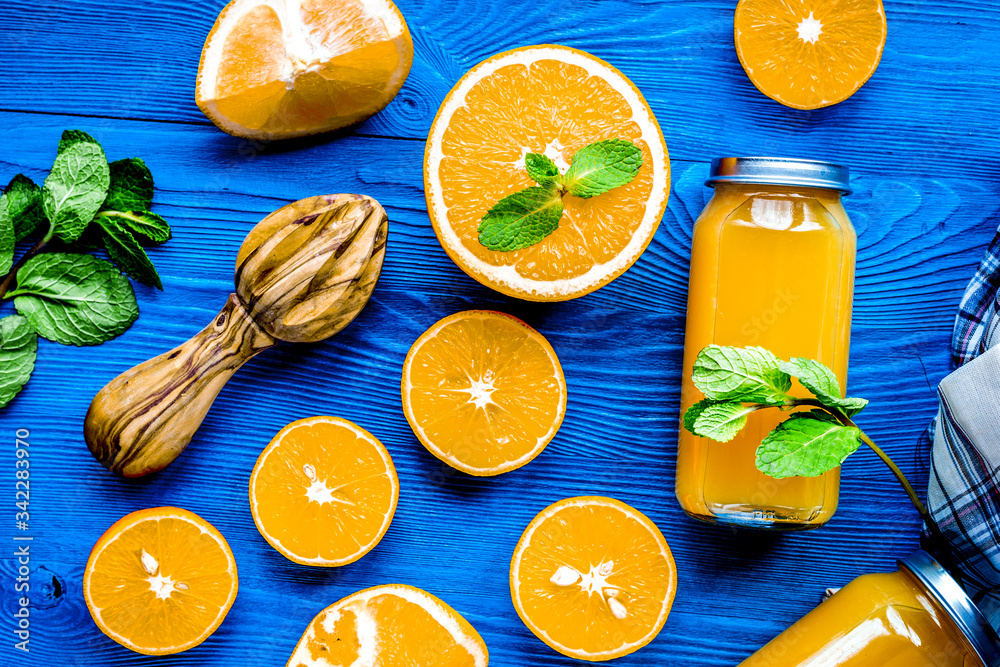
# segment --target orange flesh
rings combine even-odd
[[[476,659],[459,640],[474,643],[485,657],[486,648],[478,634],[464,618],[435,598],[434,602],[445,608],[448,620],[461,635],[458,639],[424,607],[393,593],[377,593],[367,599],[358,599],[362,591],[321,612],[311,623],[304,637],[305,653],[300,645],[286,667],[344,666],[353,665],[360,655],[369,656],[363,663],[386,667],[475,667]]]
[[[902,571],[891,574],[868,574],[853,581],[742,663],[739,667],[769,667],[775,665],[813,665],[827,667],[982,667],[982,663],[959,629],[939,606]]]
[[[623,512],[614,500],[611,505],[591,503],[579,505],[568,499],[565,505],[546,517],[534,531],[529,527],[522,540],[530,539],[526,547],[516,552],[511,575],[515,606],[528,627],[547,643],[566,655],[584,659],[608,659],[632,652],[655,636],[666,619],[676,588],[676,577],[674,561],[658,529],[645,517],[638,519]],[[583,575],[578,583],[559,587],[551,578],[564,565]],[[624,618],[617,618],[610,609],[607,594],[610,589],[626,611]],[[600,574],[600,565],[612,563],[606,576]]]
[[[584,68],[554,60],[539,60],[527,66],[519,64],[504,66],[472,87],[463,106],[456,110],[443,137],[440,176],[448,220],[465,247],[478,258],[492,265],[516,265],[519,275],[534,280],[566,279],[583,275],[595,265],[609,262],[628,244],[642,220],[652,188],[651,156],[638,124],[631,120],[632,112],[624,97],[602,78],[588,75]],[[524,169],[525,152],[547,153],[568,163],[575,152],[596,140],[630,139],[643,150],[643,166],[631,183],[591,199],[564,196],[564,215],[557,230],[537,245],[513,252],[489,251],[478,242],[478,228],[482,217],[499,199],[534,184]]]
[[[216,109],[227,119],[249,130],[270,133],[304,132],[312,128],[324,128],[334,122],[340,126],[348,125],[370,115],[385,105],[396,91],[386,97],[386,86],[400,70],[410,66],[400,54],[413,48],[401,47],[400,40],[409,43],[409,35],[391,37],[383,21],[369,13],[364,4],[355,0],[303,0],[296,22],[301,20],[303,35],[294,37],[303,53],[286,47],[286,35],[290,29],[272,8],[263,4],[244,15],[227,36],[217,74]]]
[[[856,236],[836,193],[815,189],[797,193],[788,189],[721,184],[694,227],[682,390],[682,412],[703,397],[691,382],[690,373],[697,353],[709,344],[765,347],[781,358],[800,356],[818,360],[836,371],[843,392],[846,383],[853,289]],[[756,470],[755,452],[762,439],[787,415],[768,409],[750,415],[748,424],[734,440],[723,444],[696,436],[680,427],[676,495],[687,512],[700,518],[763,526],[810,527],[824,524],[837,508],[840,468],[814,478],[795,477],[777,480]],[[795,382],[792,394],[808,396]]]
[[[754,84],[765,94],[788,106],[811,110],[845,100],[869,79],[879,63],[886,36],[886,25],[881,0],[742,0],[737,9],[735,23],[736,44],[740,59]]]
[[[407,363],[410,389],[405,398],[413,418],[424,432],[424,438],[434,444],[445,458],[484,471],[518,460],[535,450],[561,420],[565,405],[566,391],[561,369],[543,338],[521,322],[501,314],[479,311],[454,320],[417,348]],[[475,402],[477,395],[485,397],[481,405]]]
[[[228,606],[235,595],[234,572],[229,572],[229,560],[217,541],[190,522],[169,517],[141,522],[125,529],[93,561],[87,587],[90,599],[99,611],[101,620],[107,629],[140,647],[150,649],[183,645],[197,640],[217,619],[221,608]],[[157,575],[170,578],[175,586],[166,599],[161,598],[151,589],[150,574],[143,566],[142,556],[143,550],[158,562]],[[186,591],[176,588],[177,584],[187,585]]]
[[[386,517],[394,512],[398,489],[395,473],[383,458],[373,440],[356,434],[351,428],[337,422],[318,421],[291,427],[281,438],[278,446],[265,452],[255,471],[252,486],[255,519],[270,543],[278,542],[299,559],[338,561],[360,557],[381,538]]]

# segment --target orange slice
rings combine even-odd
[[[655,524],[639,511],[615,499],[603,497],[577,497],[560,501],[543,510],[528,526],[515,549],[510,568],[510,587],[514,605],[522,620],[535,635],[559,653],[582,660],[603,661],[629,654],[648,644],[664,626],[676,592],[676,569],[669,547]]]
[[[221,130],[239,137],[267,140],[304,136],[345,127],[368,118],[384,108],[399,91],[412,65],[413,49],[410,33],[400,12],[390,0],[233,0],[222,10],[205,43],[198,72],[196,100],[199,107]]]
[[[520,48],[491,57],[470,70],[447,95],[432,126],[425,150],[424,180],[428,211],[438,239],[451,258],[471,277],[502,293],[529,300],[558,301],[579,297],[600,288],[628,269],[649,244],[664,212],[669,194],[670,172],[666,145],[655,117],[638,89],[617,69],[588,53],[562,46],[547,45]],[[558,229],[536,245],[510,252],[490,251],[478,242],[478,229],[482,216],[503,197],[534,184],[525,171],[524,159],[526,152],[545,153],[565,171],[575,153],[588,144],[605,139],[628,139],[642,149],[643,165],[633,182],[591,199],[563,196],[564,212]]]
[[[567,389],[561,366],[552,347],[543,336],[523,322],[506,314],[489,311],[464,311],[442,319],[421,336],[412,346],[404,363],[402,379],[402,402],[405,415],[418,439],[432,454],[456,469],[477,476],[497,475],[521,467],[537,456],[554,437],[562,422],[567,405]]]
[[[460,615],[440,599],[415,587],[395,584],[378,586],[354,593],[321,611],[308,626],[286,667],[345,667],[351,665],[371,667],[486,667],[488,660],[487,647],[473,627]]]
[[[886,38],[886,20],[881,0],[740,0],[735,13],[735,42],[739,58],[749,78],[761,92],[782,104],[796,109],[815,109],[839,103],[852,95],[872,76],[880,61]]]
[[[251,510],[259,532],[272,546],[289,559],[300,564],[333,567],[354,562],[374,548],[385,534],[392,520],[398,502],[399,482],[390,455],[382,444],[367,431],[344,419],[319,416],[296,421],[282,429],[260,455],[250,478],[249,490]]]
[[[174,507],[160,507],[133,512],[112,525],[96,543],[91,553],[84,572],[83,593],[89,610],[97,626],[111,639],[136,652],[149,655],[161,655],[177,653],[199,645],[218,628],[235,600],[238,584],[235,559],[225,539],[214,526],[192,512]]]

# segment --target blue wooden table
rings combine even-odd
[[[524,627],[511,607],[507,579],[509,560],[519,534],[537,512],[557,499],[584,494],[612,495],[642,510],[661,527],[678,562],[680,587],[669,622],[654,643],[616,665],[733,666],[816,604],[824,587],[842,585],[861,573],[887,570],[918,545],[918,517],[888,471],[870,452],[862,451],[845,464],[841,506],[830,525],[818,531],[783,536],[735,532],[687,520],[672,497],[689,245],[693,221],[711,193],[702,186],[710,158],[723,155],[784,155],[841,161],[852,168],[855,194],[845,202],[860,236],[851,364],[851,392],[873,400],[861,424],[921,487],[927,483],[927,425],[936,410],[935,385],[951,368],[947,346],[956,304],[998,222],[1000,203],[996,101],[1000,96],[1000,7],[992,0],[887,0],[888,40],[881,66],[867,85],[841,105],[812,112],[788,110],[758,93],[740,68],[731,39],[734,0],[579,0],[565,4],[532,0],[401,0],[415,43],[414,67],[401,93],[380,116],[337,136],[267,146],[229,137],[207,122],[193,102],[200,47],[224,1],[15,0],[6,3],[0,29],[0,181],[22,172],[40,182],[50,167],[61,130],[78,127],[100,139],[111,159],[141,155],[157,178],[154,210],[173,224],[175,239],[150,253],[164,280],[163,293],[137,285],[140,319],[125,335],[98,348],[74,348],[41,341],[34,378],[0,417],[1,665],[283,665],[308,621],[323,607],[360,588],[393,581],[419,586],[445,599],[479,630],[496,665],[569,665],[577,662],[552,652]],[[640,87],[659,119],[671,153],[674,181],[669,208],[650,248],[629,272],[593,295],[562,304],[538,305],[505,298],[470,280],[446,257],[428,223],[422,187],[423,143],[440,100],[467,69],[495,52],[535,43],[560,43],[590,51],[621,69]],[[210,320],[231,292],[234,255],[246,232],[267,213],[295,199],[331,192],[361,192],[378,198],[390,215],[390,240],[383,276],[368,307],[351,327],[322,345],[280,347],[255,359],[227,386],[185,455],[159,475],[137,481],[116,479],[93,459],[81,438],[82,421],[92,395],[122,370],[181,343]],[[560,355],[570,391],[563,429],[542,455],[524,468],[493,479],[474,479],[442,465],[417,442],[400,411],[400,367],[411,342],[440,317],[468,308],[493,308],[519,316],[544,333]],[[106,638],[91,621],[80,590],[89,548],[115,520],[136,509],[161,505],[183,506],[210,520],[227,538],[239,563],[240,593],[227,619],[209,641],[185,653],[157,660],[132,653]],[[365,426],[390,449],[402,489],[395,520],[379,547],[358,562],[337,570],[296,566],[267,545],[253,525],[246,488],[255,458],[277,430],[292,420],[318,414],[338,415]],[[13,440],[19,428],[31,431],[31,652],[14,651],[11,615],[15,608]]]

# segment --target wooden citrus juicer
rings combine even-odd
[[[187,446],[221,389],[243,364],[278,341],[317,342],[334,335],[352,321],[365,306],[379,277],[386,247],[388,218],[378,201],[363,195],[338,194],[308,198],[288,205],[267,216],[249,232],[238,253],[235,274],[236,293],[230,295],[224,308],[206,328],[178,347],[119,375],[95,396],[85,417],[84,434],[89,450],[109,470],[126,477],[137,477],[156,472],[170,464]]]

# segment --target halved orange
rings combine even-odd
[[[384,108],[400,90],[412,65],[413,47],[409,30],[398,8],[389,0],[301,0],[294,2],[266,0],[233,0],[222,10],[205,43],[198,72],[196,99],[198,106],[219,128],[235,136],[266,140],[290,138],[342,128],[368,118]]]
[[[250,478],[249,488],[251,511],[259,532],[272,546],[289,559],[299,564],[332,567],[353,563],[374,548],[386,533],[396,509],[399,492],[398,478],[389,453],[375,437],[357,425],[341,418],[320,416],[296,421],[283,428],[260,455]]]
[[[445,97],[431,129],[425,151],[424,179],[428,211],[436,233],[447,254],[471,277],[499,292],[529,300],[558,301],[578,297],[600,288],[632,266],[650,242],[666,208],[670,182],[669,154],[658,123],[640,91],[621,72],[591,54],[564,46],[548,45],[524,47],[496,55],[472,68]],[[502,198],[535,183],[527,175],[524,159],[528,152],[544,153],[565,171],[576,151],[592,143],[609,139],[630,140],[642,149],[643,165],[632,182],[590,199],[563,196],[564,213],[557,230],[535,245],[509,252],[491,251],[479,243],[478,228],[483,215]]]
[[[488,660],[487,647],[473,627],[457,612],[437,597],[412,586],[395,584],[372,587],[350,595],[321,611],[308,626],[286,667],[326,667],[354,665],[369,667],[486,667]]]
[[[657,526],[641,512],[615,499],[604,497],[576,497],[560,501],[545,509],[532,520],[517,545],[510,565],[510,585],[513,603],[521,619],[534,634],[555,650],[570,657],[591,661],[603,661],[629,654],[648,644],[664,626],[676,592],[676,567],[669,548]]]
[[[405,415],[418,439],[432,454],[456,469],[477,476],[497,475],[521,467],[537,456],[555,436],[565,415],[567,396],[565,379],[555,351],[542,335],[517,318],[499,312],[474,310],[461,312],[442,319],[418,338],[411,348],[404,363],[402,379],[402,402]]]
[[[238,587],[236,563],[228,544],[216,527],[192,512],[174,507],[160,507],[133,512],[112,525],[96,543],[87,562],[83,582],[83,593],[89,610],[97,626],[111,639],[136,652],[149,655],[173,654],[189,649],[201,643],[219,627],[234,602]]]
[[[734,29],[737,54],[748,76],[761,92],[784,105],[800,109],[815,109],[839,103],[852,95],[872,76],[880,61],[886,38],[886,18],[881,0],[740,0],[735,13]]]

